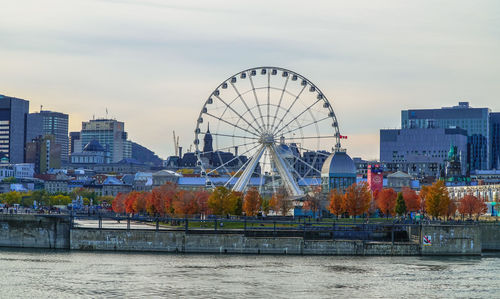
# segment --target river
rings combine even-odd
[[[0,249],[0,298],[78,298],[115,297],[156,298],[163,297],[214,298],[234,298],[238,297],[259,298],[327,298],[334,297],[371,298],[432,297],[436,298],[451,297],[500,298],[500,254],[485,254],[481,257],[382,257],[227,255],[176,254],[83,252],[67,251]]]

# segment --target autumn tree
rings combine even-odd
[[[135,195],[134,201],[132,206],[134,211],[134,213],[141,213],[145,212],[146,208],[146,193],[144,192],[137,192],[136,197]]]
[[[246,193],[244,198],[243,209],[243,210],[247,216],[256,216],[259,211],[261,207],[262,203],[262,198],[258,191],[255,187],[251,187]]]
[[[428,214],[435,218],[446,214],[448,209],[450,198],[447,190],[443,180],[439,180],[430,186],[425,199],[426,206],[426,210]]]
[[[338,219],[340,217],[339,216],[345,212],[344,207],[343,200],[344,202],[344,195],[337,190],[338,189],[334,189],[330,191],[329,199],[330,197],[329,211],[333,214],[337,216]]]
[[[164,217],[165,213],[165,199],[162,192],[159,188],[154,188],[152,191],[147,194],[146,199],[146,210],[148,214],[155,216],[159,215]]]
[[[367,212],[370,206],[370,203],[372,199],[370,190],[368,186],[365,182],[358,183],[360,184],[355,183],[348,187],[345,194],[345,198],[343,208],[350,216],[354,216],[361,215]]]
[[[383,214],[388,218],[389,214],[394,215],[394,211],[396,204],[397,197],[397,193],[391,188],[382,189],[378,194],[378,196],[376,200],[377,204],[378,207]]]
[[[305,196],[304,205],[304,209],[309,210],[316,216],[319,216],[318,213],[321,209],[321,187],[315,187],[314,189]]]
[[[208,206],[214,214],[219,215],[234,214],[237,206],[237,202],[238,198],[232,191],[223,186],[219,186],[215,188],[215,189],[209,197],[208,200]]]
[[[428,197],[429,193],[430,186],[425,185],[423,186],[422,186],[419,192],[420,204],[420,211],[423,213],[427,212],[426,211],[426,198]]]
[[[165,212],[170,215],[174,215],[174,209],[172,204],[176,194],[178,191],[178,186],[175,184],[171,182],[167,182],[167,183],[159,187],[159,192],[160,192],[163,199],[164,207]]]
[[[397,196],[395,210],[396,214],[400,215],[401,216],[405,215],[407,210],[406,207],[402,192],[399,192]]]
[[[199,191],[195,191],[194,195],[198,206],[199,213],[203,215],[207,215],[210,214],[210,210],[208,205],[208,201],[210,194],[210,193],[205,190],[197,190]]]
[[[232,191],[232,196],[235,197],[235,207],[233,213],[235,215],[242,215],[243,209],[243,203],[244,195],[242,192],[236,191]]]
[[[183,190],[179,190],[174,197],[172,204],[175,214],[180,215],[192,215],[197,214],[199,210],[197,201],[194,192],[190,191]]]
[[[482,199],[471,194],[466,194],[460,201],[458,208],[459,213],[463,215],[469,215],[469,218],[472,218],[472,215],[476,214],[476,218],[478,218],[481,214],[486,212],[487,208],[486,204],[483,199]]]
[[[114,199],[112,203],[112,208],[115,213],[119,213],[120,214],[125,212],[125,200],[127,196],[127,195],[122,193],[118,193]]]
[[[415,190],[412,189],[408,187],[403,187],[402,192],[406,207],[407,212],[416,212],[420,210],[421,208],[421,204],[420,199]]]
[[[277,213],[281,213],[282,216],[286,216],[291,208],[292,208],[292,202],[288,197],[288,193],[284,187],[279,187],[273,195],[269,203],[270,207]]]
[[[447,210],[446,215],[449,219],[449,217],[454,217],[456,213],[457,209],[457,205],[454,200],[450,200],[448,206]]]

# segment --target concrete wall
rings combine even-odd
[[[421,249],[422,255],[481,255],[482,246],[481,245],[481,238],[480,227],[477,225],[429,225],[427,226],[422,226],[422,251]],[[426,238],[430,241],[430,245],[425,245],[424,238]]]
[[[0,214],[0,247],[40,248],[70,249],[70,233],[70,224],[69,217],[49,216],[27,215],[15,215]]]
[[[493,223],[489,224],[480,224],[482,249],[485,250],[500,251],[500,224],[498,223]]]
[[[187,234],[177,231],[129,230],[131,231],[105,229],[101,230],[91,229],[72,229],[71,234],[71,249],[78,250],[106,250],[129,251],[152,251],[198,253],[234,253],[257,254],[295,254],[318,255],[420,255],[419,245],[414,243],[396,243],[393,247],[390,243],[376,242],[329,240],[303,240],[303,238],[289,237],[281,237],[277,238],[267,237],[261,238],[249,237],[239,234]]]

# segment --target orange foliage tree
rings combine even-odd
[[[475,214],[477,219],[481,214],[486,212],[487,208],[486,204],[483,199],[482,199],[471,194],[466,194],[460,201],[458,208],[459,213],[463,215],[469,215],[469,219],[470,218]]]
[[[397,197],[397,193],[391,188],[385,188],[380,191],[376,200],[377,204],[378,207],[383,214],[388,218],[389,214],[394,215]]]
[[[340,193],[337,189],[334,189],[330,191],[330,198],[329,211],[333,214],[337,216],[338,219],[340,217],[339,216],[345,212],[344,207],[343,200],[344,202],[344,195]]]
[[[118,193],[114,199],[112,203],[112,208],[115,213],[120,213],[120,214],[125,212],[125,200],[127,196],[127,195],[122,193]]]
[[[206,215],[210,214],[210,210],[208,206],[208,199],[210,195],[210,193],[205,190],[199,190],[195,192],[195,196],[200,214],[205,215]]]
[[[262,203],[262,198],[258,191],[254,186],[247,191],[244,198],[243,209],[243,210],[247,216],[256,216],[259,211],[261,207]]]
[[[412,189],[408,187],[403,187],[402,192],[404,201],[405,201],[406,206],[406,210],[409,212],[416,212],[420,210],[421,208],[421,204],[420,199],[415,190]]]
[[[192,215],[197,214],[199,210],[197,201],[194,192],[190,191],[183,190],[179,190],[175,195],[172,204],[174,211],[176,215]]]
[[[358,183],[360,184],[355,183],[348,187],[345,194],[345,198],[343,208],[350,216],[354,216],[361,215],[367,212],[369,208],[372,199],[370,190],[368,186],[365,182]]]
[[[292,208],[292,202],[288,197],[288,193],[285,188],[281,187],[276,190],[276,191],[272,196],[272,197],[269,203],[270,207],[277,213],[280,212],[282,216],[286,216],[291,208]]]
[[[446,215],[448,209],[450,198],[446,187],[443,180],[439,180],[432,184],[428,189],[425,201],[426,205],[426,209],[427,213],[435,218],[439,216]]]
[[[146,198],[146,210],[150,215],[157,216],[155,215],[164,216],[165,214],[165,199],[162,192],[161,192],[160,188],[155,188],[150,192],[149,192]]]
[[[418,195],[419,195],[420,201],[420,211],[424,213],[426,212],[426,198],[428,197],[429,193],[430,186],[429,186],[423,185],[425,186],[421,186],[421,188]]]
[[[457,209],[457,205],[454,200],[450,200],[448,206],[446,214],[447,217],[454,217],[456,213]]]

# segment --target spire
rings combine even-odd
[[[209,124],[208,122],[207,127],[207,133],[210,133]]]

